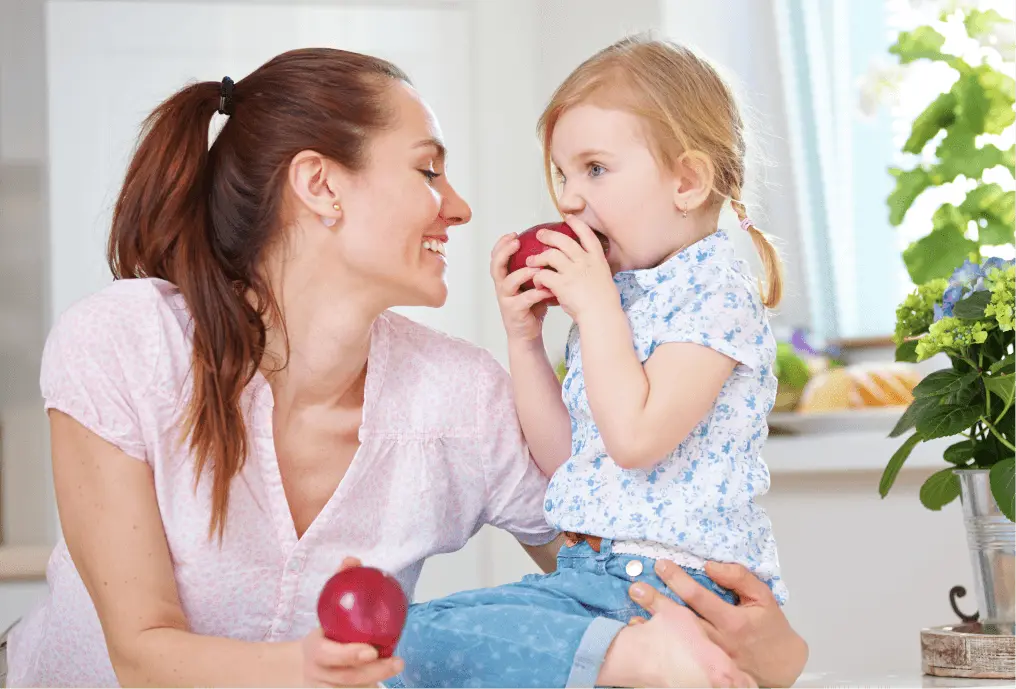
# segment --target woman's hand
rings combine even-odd
[[[541,269],[534,267],[525,267],[509,274],[507,268],[508,260],[521,247],[516,233],[511,233],[501,237],[492,250],[490,268],[490,273],[494,282],[499,306],[507,336],[509,341],[528,342],[542,337],[542,323],[547,311],[545,300],[553,296],[550,292],[544,289],[532,289],[519,293],[521,286],[536,275]]]
[[[304,677],[308,686],[319,687],[377,687],[379,683],[398,674],[403,668],[403,662],[397,658],[379,659],[377,651],[373,646],[366,644],[344,644],[328,640],[318,627],[302,640]],[[360,565],[360,561],[355,558],[345,558],[339,570]]]
[[[762,687],[789,687],[797,680],[808,659],[807,643],[793,630],[768,586],[739,564],[707,562],[706,573],[716,583],[735,592],[741,600],[737,606],[731,605],[700,585],[681,568],[668,560],[657,561],[656,573],[667,586],[702,618],[700,622],[709,638],[726,652],[742,670],[751,674]],[[629,590],[633,599],[652,614],[666,606],[679,605],[646,584],[636,584]]]

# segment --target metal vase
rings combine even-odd
[[[961,490],[961,499],[973,572],[973,582],[979,607],[979,618],[983,633],[1005,634],[1010,635],[1016,633],[1016,525],[1004,516],[992,494],[989,481],[989,469],[957,469],[954,473],[958,476]]]

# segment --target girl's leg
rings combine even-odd
[[[412,607],[396,653],[406,663],[403,673],[387,686],[425,687],[566,687],[576,654],[589,628],[596,629],[606,622],[594,622],[594,616],[575,600],[539,586],[533,582],[465,592]],[[601,655],[593,672],[592,679],[602,659]]]

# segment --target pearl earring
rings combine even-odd
[[[321,220],[323,224],[327,227],[332,227],[336,225],[337,219],[324,216],[321,216]],[[332,207],[335,211],[340,212],[341,210],[341,206],[338,202],[332,203]]]

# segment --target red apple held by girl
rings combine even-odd
[[[520,244],[519,248],[510,258],[507,266],[509,274],[526,267],[528,258],[539,254],[551,247],[537,239],[537,233],[543,229],[559,232],[568,236],[577,243],[581,245],[581,241],[576,233],[566,222],[552,222],[537,225],[529,228],[518,235]],[[609,243],[601,233],[595,232],[606,256],[609,248]],[[520,291],[527,291],[535,288],[533,281],[529,280],[521,286]],[[555,306],[559,303],[555,298],[551,297],[545,300],[548,306]]]
[[[405,624],[408,610],[408,600],[398,581],[380,570],[372,567],[356,566],[339,571],[327,581],[322,590],[318,603],[318,616],[325,636],[333,641],[344,643],[365,643],[377,648],[380,658],[387,658],[393,655]]]

